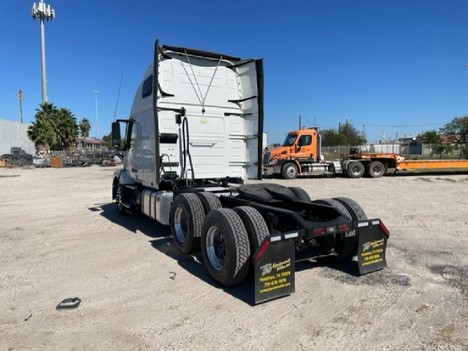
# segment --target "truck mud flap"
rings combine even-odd
[[[386,247],[389,234],[387,229],[383,223],[378,219],[373,219],[371,220],[361,221],[357,223],[358,239],[358,265],[360,275],[365,274],[385,268],[387,266],[386,261]]]
[[[265,239],[253,256],[255,300],[255,304],[264,302],[288,295],[295,292],[295,239],[299,236],[299,232],[288,232],[270,236]]]

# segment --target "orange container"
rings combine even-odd
[[[61,158],[57,156],[52,156],[50,162],[50,167],[53,168],[62,168],[63,166],[63,162],[62,158]]]

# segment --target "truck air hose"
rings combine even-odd
[[[194,182],[194,172],[192,160],[190,152],[189,130],[189,129],[187,117],[184,117],[182,123],[182,131],[184,150],[184,168],[186,172],[186,157],[188,156],[189,161],[190,165],[191,175],[192,185]]]

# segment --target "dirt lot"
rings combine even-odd
[[[368,216],[381,218],[391,232],[387,253],[388,268],[362,277],[351,276],[343,269],[312,263],[297,264],[296,292],[287,297],[253,307],[253,286],[250,282],[224,291],[211,280],[201,263],[194,259],[179,255],[171,244],[169,229],[143,217],[123,217],[117,215],[109,195],[113,168],[90,167],[61,169],[0,169],[0,350],[270,350],[468,350],[468,175],[429,175],[395,176],[376,179],[303,179],[291,181],[273,180],[278,183],[303,187],[314,199],[346,195],[361,204]],[[72,310],[56,310],[56,305],[66,297],[81,297],[81,306]]]

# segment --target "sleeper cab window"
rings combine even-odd
[[[145,79],[145,80],[143,84],[142,93],[142,98],[145,98],[151,95],[152,94],[153,84],[153,75],[152,75]]]

